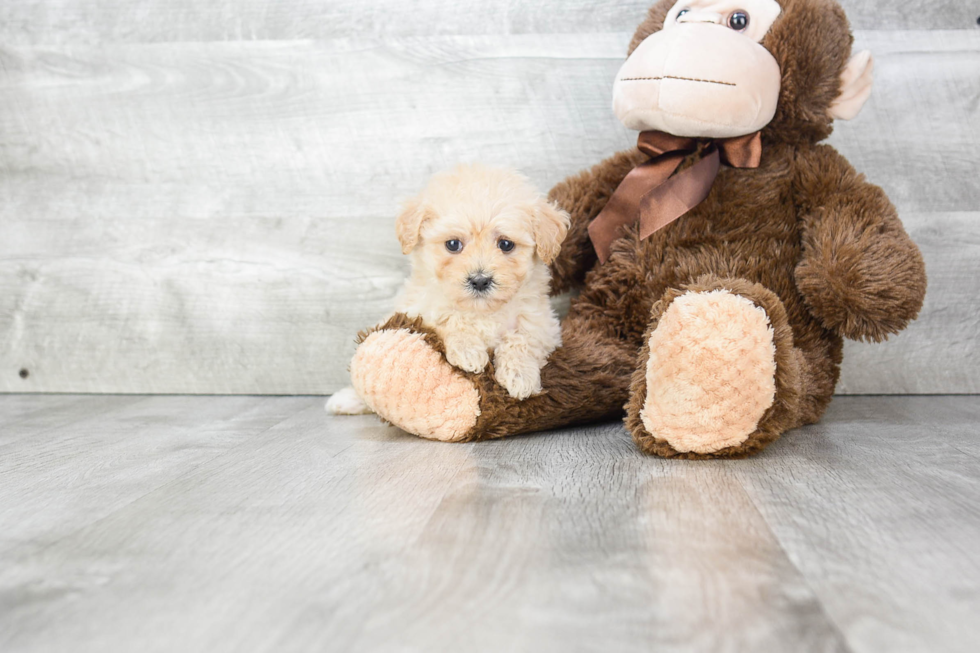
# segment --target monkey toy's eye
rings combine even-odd
[[[728,24],[731,29],[738,31],[742,31],[746,29],[749,23],[749,15],[745,12],[740,10],[731,14],[728,21]]]
[[[448,251],[454,253],[458,253],[463,249],[463,245],[460,240],[456,239],[453,239],[446,241],[445,246]]]
[[[498,246],[503,252],[508,253],[512,251],[515,247],[515,243],[511,241],[504,239],[500,239],[498,242]]]

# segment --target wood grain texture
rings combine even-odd
[[[25,473],[0,475],[0,509],[33,515],[29,521],[0,517],[20,540],[2,551],[0,570],[0,647],[5,651],[286,651],[332,650],[517,651],[617,650],[622,651],[973,651],[980,632],[980,568],[974,554],[980,531],[980,472],[976,455],[980,402],[976,397],[836,398],[822,424],[793,431],[754,460],[695,462],[641,456],[619,423],[484,443],[449,445],[414,439],[370,416],[344,418],[324,416],[321,398],[149,398],[94,419],[82,404],[78,426],[63,425],[39,453],[29,438],[18,438],[3,454]],[[0,396],[0,423],[22,403]],[[60,524],[72,504],[71,524]]]
[[[532,3],[519,0],[431,0],[408,2],[401,0],[361,0],[357,2],[298,0],[219,0],[192,3],[185,0],[145,0],[136,4],[125,0],[6,0],[0,7],[0,43],[26,44],[321,39],[366,36],[384,38],[410,36],[487,34],[624,32],[634,30],[653,0],[624,0],[614,3],[596,0],[539,0]],[[978,8],[968,0],[931,0],[927,6],[913,0],[840,0],[855,29],[974,29]]]
[[[18,394],[5,396],[3,406],[3,421],[0,425],[7,427],[28,422],[32,422],[36,419],[43,419],[65,407],[68,407],[81,401],[79,397],[68,395],[59,395],[55,396],[45,395]],[[7,440],[0,435],[0,446]]]
[[[324,394],[344,386],[355,333],[386,313],[407,268],[390,229],[398,201],[416,191],[430,174],[464,159],[520,167],[544,188],[632,143],[609,109],[611,85],[629,35],[623,34],[426,37],[384,40],[5,46],[0,57],[0,391]],[[888,192],[925,250],[931,281],[927,310],[912,330],[882,347],[849,346],[842,392],[980,392],[975,344],[978,335],[976,259],[980,122],[975,98],[980,92],[980,32],[972,31],[859,32],[858,47],[871,47],[878,59],[877,90],[859,120],[840,125],[832,141],[855,165]]]
[[[980,109],[976,103],[980,92],[980,78],[975,73],[980,67],[980,33],[979,29],[967,32],[936,31],[922,32],[861,32],[856,35],[854,49],[869,49],[875,57],[875,80],[872,95],[859,117],[850,122],[838,122],[829,142],[842,152],[856,168],[885,189],[902,217],[910,212],[973,211],[980,209],[980,186],[975,182],[980,176]]]
[[[853,651],[973,651],[980,640],[975,614],[980,606],[980,562],[975,553],[980,537],[980,463],[966,451],[980,443],[980,399],[973,397],[898,397],[890,398],[837,398],[825,423],[790,435],[781,449],[737,469],[737,475],[791,560],[806,578],[835,624],[846,634]]]
[[[610,35],[585,44],[564,36],[549,44],[530,37],[425,39],[381,45],[360,43],[190,44],[55,51],[7,53],[11,100],[0,121],[6,175],[0,181],[0,267],[1,390],[46,391],[254,393],[325,393],[344,386],[355,333],[388,312],[406,270],[391,228],[398,201],[417,191],[431,173],[465,159],[518,166],[547,185],[629,143],[625,129],[591,131],[586,117],[608,112],[608,87],[576,93],[583,79],[612,79],[620,57],[603,54],[623,49],[623,36]],[[32,372],[26,382],[16,375],[22,367]]]
[[[0,443],[0,474],[4,479],[0,493],[0,553],[16,545],[45,546],[105,516],[140,497],[156,485],[162,486],[291,415],[307,400],[288,398],[258,403],[251,398],[128,397],[86,397],[68,406],[54,404],[50,416],[14,423]],[[46,507],[41,513],[35,508],[40,504]]]

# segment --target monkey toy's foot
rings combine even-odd
[[[468,439],[480,414],[480,395],[474,383],[445,360],[443,344],[434,333],[422,326],[420,321],[396,314],[378,329],[364,336],[352,360],[350,369],[353,386],[367,405],[382,418],[406,431],[425,438],[444,441],[462,441]]]
[[[702,282],[683,291],[671,291],[653,308],[653,318],[632,385],[626,425],[643,451],[663,456],[693,458],[739,457],[755,453],[795,424],[799,395],[799,360],[781,302],[775,295],[758,285],[739,280]]]

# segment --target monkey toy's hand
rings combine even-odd
[[[866,182],[835,151],[821,150],[822,165],[813,167],[835,167],[836,175],[825,169],[815,176],[824,180],[833,179],[840,182],[831,188],[824,182],[824,191],[803,204],[810,207],[803,219],[803,256],[795,271],[796,282],[811,311],[826,328],[846,338],[878,342],[901,330],[916,317],[923,303],[926,281],[923,259],[918,249],[906,233],[892,205],[881,189]]]

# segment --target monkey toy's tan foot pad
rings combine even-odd
[[[723,288],[708,291],[683,293],[669,301],[648,337],[639,369],[635,378],[628,419],[633,435],[643,450],[661,455],[695,458],[745,455],[759,450],[780,433],[782,428],[759,430],[764,418],[771,417],[778,393],[776,336],[767,311],[751,299]],[[782,344],[791,362],[796,362],[791,342]]]
[[[431,341],[432,335],[405,328],[382,328],[363,337],[350,366],[352,383],[359,395],[372,410],[385,420],[412,434],[425,438],[443,441],[463,441],[470,434],[480,413],[478,391],[474,384],[449,364]]]

